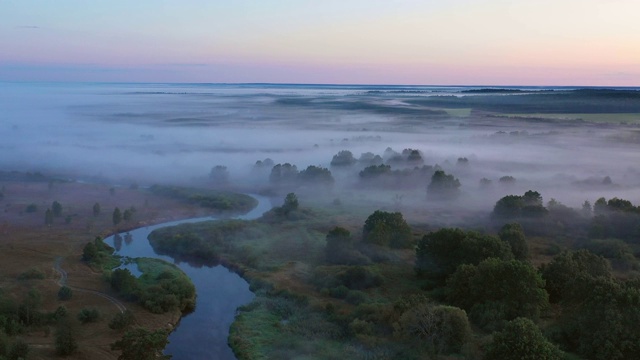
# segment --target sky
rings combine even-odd
[[[0,0],[0,81],[199,82],[232,83],[256,82],[289,83],[466,85],[505,85],[640,86],[640,0],[244,0],[91,0]]]

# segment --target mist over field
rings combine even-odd
[[[409,186],[394,184],[369,188],[363,185],[358,173],[368,165],[360,161],[348,167],[331,167],[332,157],[342,150],[349,150],[357,160],[366,152],[381,156],[392,170],[412,169],[416,166],[438,166],[461,181],[461,195],[455,200],[437,205],[489,210],[500,197],[510,194],[521,194],[530,189],[539,191],[546,201],[553,198],[569,206],[577,207],[585,200],[592,202],[601,196],[626,198],[634,203],[640,202],[639,128],[633,123],[636,104],[623,111],[629,114],[622,121],[603,111],[593,111],[587,122],[574,115],[558,116],[553,103],[545,99],[534,109],[513,107],[509,99],[526,99],[568,89],[519,88],[499,93],[484,93],[476,88],[444,87],[285,85],[129,84],[53,84],[1,83],[0,88],[0,134],[2,138],[0,164],[2,170],[39,171],[56,176],[109,181],[121,184],[204,184],[216,186],[209,177],[212,168],[218,165],[227,166],[230,185],[243,190],[268,186],[271,167],[256,170],[255,161],[269,159],[275,164],[291,163],[301,170],[313,165],[330,169],[335,179],[330,198],[354,196],[354,191],[364,197],[404,198],[406,203],[427,204],[426,189],[434,167],[420,183]],[[400,154],[405,149],[419,150],[422,163],[392,162],[387,147]],[[504,99],[503,111],[498,112],[488,106]],[[514,177],[516,182],[500,181],[504,176]],[[482,178],[492,181],[481,187]]]

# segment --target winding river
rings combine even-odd
[[[156,254],[147,239],[149,234],[156,229],[186,223],[217,220],[213,217],[202,217],[169,222],[133,230],[127,233],[116,234],[105,239],[106,243],[116,248],[116,253],[123,256],[156,258],[175,263],[191,278],[196,288],[197,296],[195,311],[183,317],[178,325],[169,338],[170,343],[165,349],[165,354],[172,355],[174,360],[187,359],[236,359],[227,342],[230,326],[234,320],[236,309],[241,306],[253,300],[254,295],[249,289],[249,284],[237,274],[220,265],[213,267],[194,267],[185,262],[176,263],[172,257]],[[252,194],[258,201],[258,205],[248,213],[234,218],[249,220],[260,217],[263,213],[271,209],[271,203],[268,198]],[[130,270],[135,275],[140,275],[135,265],[122,265]]]

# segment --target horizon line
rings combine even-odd
[[[361,83],[311,83],[271,82],[190,82],[142,81],[74,81],[48,80],[44,81],[26,80],[0,80],[0,83],[43,84],[70,84],[74,83],[79,84],[158,84],[173,85],[177,84],[186,85],[208,85],[263,86],[267,85],[272,86],[317,86],[354,87],[439,87],[472,87],[496,89],[507,88],[571,88],[580,89],[593,88],[591,89],[604,88],[640,89],[640,85],[635,86],[597,85],[500,85],[478,84],[409,84],[373,83],[369,84]]]

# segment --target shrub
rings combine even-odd
[[[117,313],[109,323],[109,328],[116,330],[122,330],[127,328],[133,324],[134,320],[133,314],[130,310],[126,310],[121,313]]]
[[[100,316],[100,314],[98,310],[94,308],[88,309],[90,308],[84,308],[78,313],[77,317],[80,322],[84,324],[98,321]]]
[[[70,300],[72,297],[72,289],[66,286],[62,286],[59,290],[57,295],[59,300],[64,300],[62,301]]]
[[[34,268],[32,268],[20,274],[18,278],[21,280],[29,280],[36,279],[40,280],[45,278],[45,274],[41,270]]]
[[[564,354],[544,337],[539,329],[531,320],[524,318],[517,318],[507,324],[504,330],[494,335],[493,341],[489,346],[483,360],[499,360],[510,359],[533,360],[543,359],[546,360],[559,360],[564,359]]]

